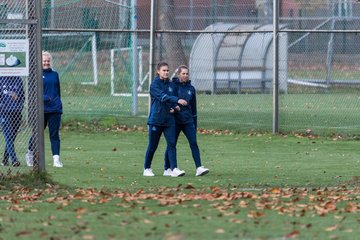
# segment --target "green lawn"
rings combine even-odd
[[[101,132],[69,131],[62,130],[62,158],[65,167],[61,169],[51,167],[49,144],[46,140],[46,169],[51,177],[45,183],[30,177],[2,180],[0,191],[0,239],[13,239],[17,237],[27,239],[282,239],[294,237],[301,239],[354,239],[359,233],[359,183],[360,155],[357,141],[287,136],[275,136],[267,134],[218,134],[209,135],[199,134],[198,139],[204,165],[210,169],[210,174],[197,178],[187,142],[181,137],[178,146],[178,165],[187,172],[182,178],[161,177],[165,144],[162,140],[154,159],[153,166],[156,177],[146,178],[142,176],[143,160],[147,143],[147,133],[139,131],[132,132],[114,131]]]
[[[360,125],[358,120],[360,117],[360,101],[358,93],[350,93],[316,94],[285,94],[280,96],[279,102],[279,128],[281,132],[305,132],[306,129],[310,129],[316,134],[328,135],[337,134],[343,134],[356,135],[360,134]],[[208,129],[227,129],[237,132],[247,132],[252,129],[259,131],[271,132],[272,128],[272,96],[269,94],[243,94],[239,95],[198,95],[198,119],[200,127]],[[147,108],[147,98],[139,98],[138,105],[138,117],[130,117],[132,113],[132,99],[128,97],[94,96],[80,96],[76,97],[63,97],[64,111],[64,120],[81,118],[91,120],[95,118],[100,119],[111,116],[118,122],[132,126],[135,121],[137,125],[146,125]]]
[[[310,128],[315,134],[330,135],[340,134],[347,135],[360,135],[359,114],[360,101],[358,91],[358,86],[332,86],[328,89],[288,84],[288,94],[281,94],[279,100],[279,131],[284,132],[303,132]],[[138,103],[137,116],[132,118],[134,105],[131,97],[110,96],[110,72],[107,52],[102,52],[103,62],[99,66],[98,85],[84,85],[83,82],[92,82],[92,65],[79,63],[71,66],[61,77],[61,86],[64,109],[64,119],[80,119],[91,120],[112,117],[118,122],[132,126],[134,121],[138,125],[146,126],[146,118],[148,111],[148,98],[139,96]],[[254,93],[245,89],[241,94],[208,95],[198,92],[198,114],[199,126],[208,129],[227,129],[237,132],[247,132],[252,129],[265,132],[271,132],[273,124],[273,98],[271,93],[264,94]],[[289,78],[325,79],[326,73],[325,68],[320,70],[309,68],[296,70],[289,68]],[[131,72],[129,68],[119,71],[115,83],[115,92],[130,93]],[[355,80],[360,79],[359,73],[353,70],[346,70],[334,68],[332,72],[332,79],[338,79]],[[86,52],[84,60],[92,58],[90,52]],[[64,67],[59,63],[59,72],[64,72]],[[57,56],[63,60],[65,55]],[[66,56],[71,59],[73,53]],[[129,67],[126,63],[123,67]]]

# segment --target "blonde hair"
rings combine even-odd
[[[50,67],[52,68],[53,67],[52,62],[53,64],[52,58],[52,54],[51,56],[50,52],[46,51],[42,51],[42,56],[45,56],[49,57],[50,61]]]
[[[188,66],[184,65],[180,65],[177,69],[177,74],[180,74],[183,69],[185,69],[189,70]]]

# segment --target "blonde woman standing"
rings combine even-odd
[[[59,133],[61,124],[62,106],[61,96],[60,89],[60,82],[58,73],[52,69],[52,57],[50,53],[45,51],[42,55],[43,77],[43,89],[44,111],[44,129],[48,126],[49,130],[49,134],[53,159],[53,167],[64,167],[60,159],[60,137]],[[26,155],[26,161],[28,166],[33,166],[34,162],[34,145],[33,138],[32,136],[29,142],[29,147],[28,152]]]

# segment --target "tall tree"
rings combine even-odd
[[[185,55],[181,41],[181,35],[172,33],[162,33],[163,38],[161,42],[162,42],[163,46],[159,46],[165,50],[163,60],[167,61],[171,69],[173,69],[182,64],[187,64],[187,60]],[[158,0],[158,14],[157,23],[158,29],[165,30],[174,30],[178,29],[176,25],[174,0]]]

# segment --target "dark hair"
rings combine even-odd
[[[180,74],[182,70],[182,69],[186,69],[189,70],[188,66],[184,65],[180,65],[177,69],[177,74]]]
[[[157,68],[155,69],[160,70],[161,67],[165,66],[169,67],[168,63],[164,62],[161,62],[157,64]]]

